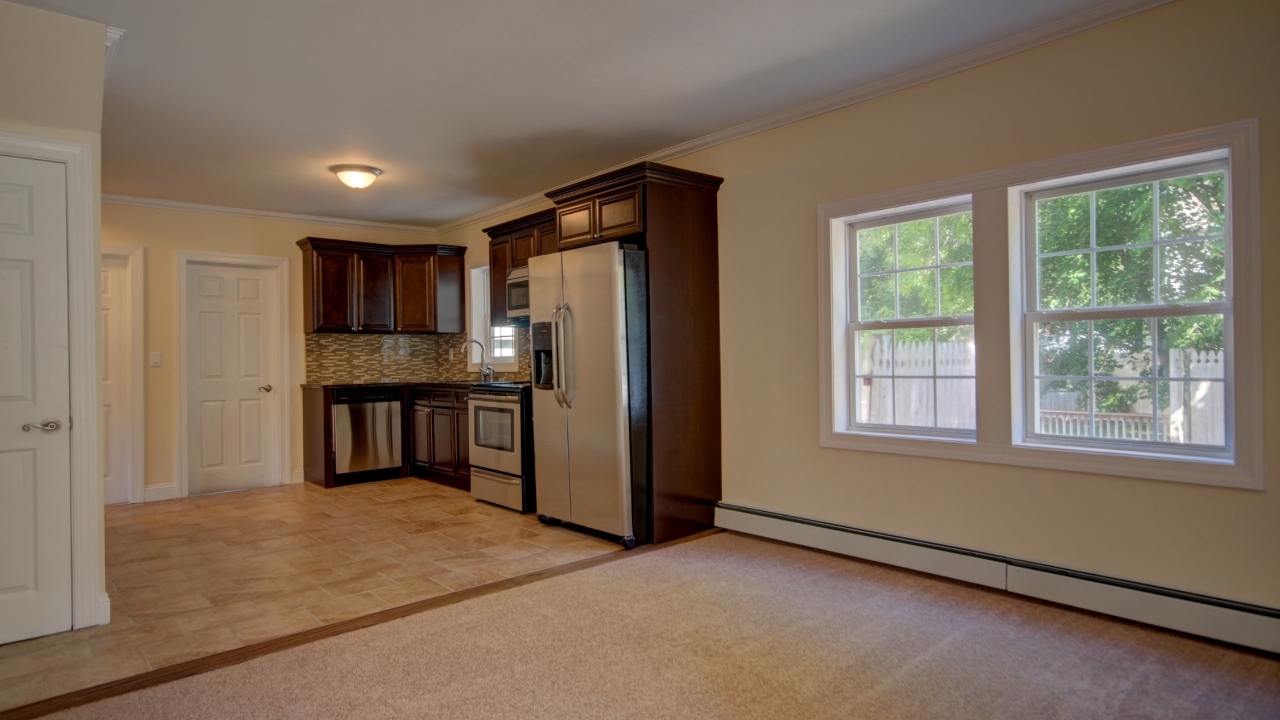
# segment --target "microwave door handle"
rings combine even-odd
[[[558,336],[557,329],[561,307],[559,303],[554,310],[551,321],[551,342],[552,368],[553,380],[552,387],[553,395],[557,403],[560,407],[564,407],[560,389],[560,381],[559,352],[557,346],[557,340]]]
[[[561,391],[566,407],[572,410],[572,400],[570,396],[569,377],[572,367],[573,359],[567,350],[570,346],[570,342],[566,340],[569,336],[565,329],[567,317],[571,325],[573,315],[570,305],[566,302],[562,308],[557,329],[559,336],[559,343],[561,347],[561,364],[565,370],[562,374]]]

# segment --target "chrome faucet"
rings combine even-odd
[[[462,348],[464,352],[467,345],[473,343],[479,347],[481,352],[480,367],[480,372],[482,376],[482,382],[491,382],[495,371],[491,365],[485,364],[485,347],[482,342],[474,339],[469,339],[462,344]]]

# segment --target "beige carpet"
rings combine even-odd
[[[1280,661],[1168,633],[896,570],[726,533],[428,612],[56,715],[60,718],[646,718],[1280,718]]]

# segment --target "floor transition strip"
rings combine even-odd
[[[659,544],[642,546],[629,551],[607,553],[594,557],[450,593],[249,645],[46,699],[0,712],[0,720],[29,720],[74,707],[91,703],[249,661],[273,653],[457,603],[666,548],[722,532],[720,528],[712,528],[689,536]]]

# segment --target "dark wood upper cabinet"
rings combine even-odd
[[[552,254],[558,251],[558,236],[557,229],[555,221],[538,227],[536,231],[536,244],[537,250],[536,255],[541,255]]]
[[[304,257],[304,313],[306,332],[339,333],[459,333],[465,330],[464,247],[445,245],[387,245],[305,237],[298,242]]]
[[[568,203],[557,209],[558,232],[557,249],[566,249],[606,241],[644,232],[644,185],[637,184],[631,186],[612,190],[576,202]]]
[[[508,271],[511,267],[511,249],[510,234],[490,243],[489,269],[490,299],[490,325],[495,326],[509,326],[514,323],[507,318],[506,281]]]
[[[395,290],[394,255],[387,253],[356,252],[356,259],[358,286],[357,322],[354,329],[361,332],[388,333],[393,332],[395,315]]]
[[[570,247],[594,242],[596,233],[595,212],[595,205],[594,200],[589,200],[583,203],[574,204],[557,210],[558,236],[558,248]]]
[[[527,267],[529,257],[535,255],[536,228],[528,228],[513,234],[510,241],[511,253],[511,268]]]
[[[313,332],[353,332],[356,324],[356,301],[354,296],[356,269],[355,252],[344,249],[321,247],[306,253],[308,262],[304,272],[304,313]]]

